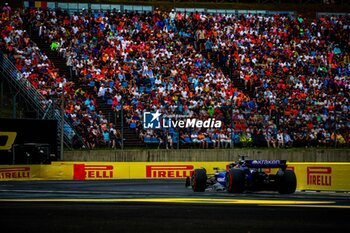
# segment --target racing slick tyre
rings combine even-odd
[[[230,169],[226,174],[225,180],[226,182],[226,188],[229,193],[241,193],[245,190],[245,186],[244,173],[241,169]]]
[[[194,192],[204,192],[206,188],[207,182],[207,177],[206,170],[204,169],[195,169],[193,172],[191,180],[192,188]]]
[[[281,174],[279,178],[278,191],[281,194],[290,194],[295,192],[297,183],[296,176],[293,170],[285,170],[284,173]]]

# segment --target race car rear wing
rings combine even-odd
[[[279,168],[286,169],[287,166],[286,161],[287,160],[245,160],[245,166],[247,166],[249,168]]]

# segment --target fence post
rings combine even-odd
[[[62,85],[61,103],[61,123],[60,128],[61,126],[60,141],[60,159],[63,160],[64,158],[64,154],[63,152],[64,148],[63,143],[64,145],[64,85]]]
[[[16,110],[17,112],[16,104],[16,100],[17,96],[20,92],[19,90],[13,97],[13,104],[12,102],[13,106],[13,111],[12,115],[13,113],[13,118],[16,118]]]
[[[0,85],[0,106],[2,110],[3,108],[4,102],[3,98],[4,100],[4,81],[2,78]]]
[[[123,107],[123,103],[124,95],[123,93],[121,100],[121,135],[122,139],[121,144],[121,148],[123,151],[124,147],[124,124],[123,120],[124,122]]]

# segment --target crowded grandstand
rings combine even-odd
[[[12,8],[6,3],[1,9],[0,20],[0,48],[23,76],[45,98],[41,100],[47,106],[53,102],[59,110],[63,94],[65,118],[82,141],[74,140],[74,148],[120,148],[129,139],[125,137],[123,127],[128,128],[144,147],[153,145],[158,148],[221,148],[244,147],[269,147],[274,148],[350,146],[349,128],[350,48],[350,17],[332,15],[310,20],[297,14],[213,14],[205,12],[168,11],[156,9],[150,12],[122,11],[118,10],[94,11],[84,9],[71,13],[61,9],[37,8]],[[221,128],[186,128],[146,129],[143,124],[145,112],[159,112],[165,115],[204,120],[214,118],[222,122]],[[47,44],[52,52],[63,58],[69,71],[69,75],[63,74],[45,52],[32,39],[35,35]],[[113,113],[116,118],[107,117]]]

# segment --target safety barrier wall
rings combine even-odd
[[[205,167],[208,173],[214,173],[216,168],[226,169],[228,162],[127,162],[123,163],[119,162],[55,162],[50,165],[27,165],[5,166],[0,166],[0,181],[9,180],[97,180],[120,179],[184,179],[191,175],[191,171],[196,168]],[[288,168],[295,171],[297,178],[297,190],[303,190],[334,191],[350,191],[350,163],[292,163],[288,163]],[[269,169],[267,173],[274,173],[277,171]]]
[[[257,149],[253,148],[245,149],[217,149],[213,150],[205,149],[192,149],[170,150],[157,150],[153,149],[137,150],[90,150],[78,151],[80,150],[71,151],[65,150],[64,155],[65,161],[82,161],[86,162],[90,161],[119,162],[157,162],[190,161],[194,162],[209,161],[213,162],[222,161],[235,161],[242,155],[248,156],[249,159],[265,159],[270,160],[281,159],[296,162],[350,162],[350,151],[348,148],[330,149]]]

